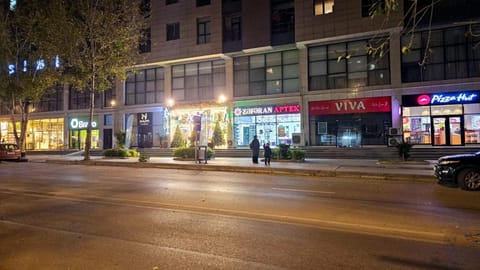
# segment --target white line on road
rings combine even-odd
[[[308,190],[297,189],[281,188],[272,188],[273,190],[288,191],[298,192],[311,193],[328,194],[335,194],[335,192],[326,191]]]

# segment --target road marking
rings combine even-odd
[[[308,190],[298,189],[280,188],[272,188],[273,190],[288,191],[298,192],[311,193],[328,194],[335,194],[335,192],[326,191]]]

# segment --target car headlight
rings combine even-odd
[[[439,164],[440,165],[444,165],[455,164],[460,163],[460,160],[442,160],[444,161],[440,161]]]

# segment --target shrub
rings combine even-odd
[[[290,145],[284,144],[279,144],[279,159],[290,159],[289,156],[289,151]]]
[[[194,159],[195,157],[195,147],[180,147],[175,149],[174,148],[173,155],[176,158],[187,158]],[[214,157],[215,155],[215,153],[213,149],[211,148],[207,148],[207,159],[210,159]]]
[[[289,150],[289,156],[290,156],[292,160],[303,160],[305,159],[306,151],[304,150],[296,149],[293,149]]]
[[[411,149],[413,146],[414,145],[409,142],[402,142],[394,146],[397,148],[399,156],[403,161],[407,161],[410,156],[410,153]]]
[[[108,149],[103,152],[103,155],[107,157],[127,157],[128,155],[128,151],[123,148],[117,148],[115,149]]]
[[[151,158],[148,155],[142,152],[139,155],[138,161],[143,163],[148,161]]]
[[[127,152],[127,156],[130,157],[138,157],[140,156],[140,152],[136,151],[138,150],[133,149],[129,149]]]

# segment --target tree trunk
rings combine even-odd
[[[92,127],[94,110],[95,99],[94,101],[95,95],[94,87],[95,85],[95,80],[96,79],[92,78],[92,84],[90,90],[90,99],[89,122],[87,126],[87,132],[85,145],[84,160],[90,160],[90,148],[91,150]]]

